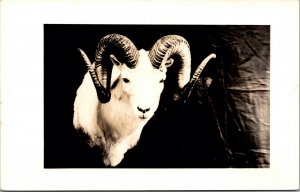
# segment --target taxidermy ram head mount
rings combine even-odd
[[[81,129],[90,137],[90,143],[94,146],[99,146],[103,154],[103,161],[106,166],[116,166],[121,162],[127,150],[135,146],[139,140],[142,130],[145,125],[154,114],[158,107],[168,68],[174,63],[174,58],[178,58],[179,62],[178,73],[177,88],[174,94],[174,99],[178,100],[184,88],[187,84],[191,85],[200,74],[205,65],[212,58],[216,58],[215,54],[209,55],[200,65],[190,81],[191,65],[191,56],[189,44],[183,37],[176,35],[168,35],[161,38],[155,43],[149,51],[143,50],[138,50],[132,42],[125,36],[118,34],[109,34],[101,39],[97,47],[95,54],[95,60],[92,64],[83,50],[79,50],[87,66],[88,71],[85,75],[82,83],[78,89],[74,104],[74,109],[73,124],[76,129]]]

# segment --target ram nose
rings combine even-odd
[[[150,107],[146,108],[147,107],[139,107],[138,105],[137,109],[144,114],[145,113],[149,111],[150,109]]]

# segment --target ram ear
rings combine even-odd
[[[167,60],[165,64],[166,68],[170,67],[173,63],[174,61],[175,60],[171,58]]]
[[[110,59],[113,65],[111,77],[111,87],[119,77],[121,73],[121,68],[122,64],[115,56],[111,54],[110,57]]]
[[[115,87],[116,86],[112,86],[115,84],[117,79],[119,79],[120,75],[121,75],[121,71],[119,66],[115,66],[114,64],[112,71],[111,80],[111,88]]]
[[[166,71],[168,67],[169,67],[173,64],[174,60],[174,59],[171,58],[169,59],[164,63],[160,65],[159,70],[162,71]]]
[[[115,65],[118,66],[120,66],[122,64],[115,56],[111,54],[110,57],[111,62]]]

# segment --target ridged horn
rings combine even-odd
[[[169,35],[162,37],[158,40],[156,42],[153,46],[149,52],[149,57],[151,61],[153,66],[156,68],[169,67],[164,65],[175,55],[179,56],[180,60],[180,65],[178,73],[178,88],[181,89],[188,83],[190,79],[191,67],[191,56],[189,44],[188,44],[187,40],[182,37],[178,35]],[[176,100],[178,99],[176,94],[175,92],[174,99]]]
[[[200,64],[195,71],[190,81],[191,84],[194,84],[200,77],[201,73],[207,64],[212,58],[216,58],[216,54],[212,53],[206,57]]]
[[[81,50],[79,50],[88,68],[88,70],[92,78],[97,94],[98,98],[101,103],[106,103],[110,101],[111,95],[110,90],[111,74],[113,65],[110,59],[111,54],[115,56],[120,62],[126,64],[130,68],[135,68],[139,55],[138,51],[134,44],[126,37],[122,35],[118,34],[109,34],[102,38],[99,42],[96,50],[95,57],[95,61],[92,65],[86,54]]]
[[[190,81],[181,94],[184,95],[185,100],[183,102],[185,103],[191,94],[197,82],[198,81],[203,70],[207,64],[211,59],[216,58],[216,54],[212,53],[206,57],[199,65],[195,71]]]

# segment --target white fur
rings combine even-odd
[[[159,102],[161,93],[164,87],[163,81],[166,77],[166,68],[164,65],[160,70],[154,69],[148,57],[148,52],[140,49],[140,57],[135,69],[129,69],[125,64],[114,65],[112,72],[112,80],[111,85],[118,81],[116,87],[111,90],[111,100],[107,103],[103,104],[98,101],[96,91],[89,73],[85,75],[82,83],[78,89],[74,104],[74,114],[73,123],[76,128],[81,128],[90,138],[93,145],[97,145],[101,147],[104,153],[104,157],[103,161],[107,165],[115,166],[119,164],[127,150],[135,146],[139,139],[144,126],[154,114],[157,109]],[[144,109],[151,108],[144,114],[138,110],[138,106]],[[122,79],[127,78],[130,82],[126,84]]]

